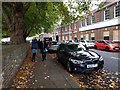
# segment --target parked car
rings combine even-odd
[[[99,49],[109,51],[120,51],[120,48],[118,44],[111,41],[105,40],[101,41],[97,41],[95,44],[95,49]]]
[[[3,45],[9,45],[10,43],[10,37],[6,38],[1,39],[2,46]]]
[[[81,43],[87,48],[93,48],[95,44],[92,40],[81,40],[80,43]]]
[[[88,50],[84,50],[79,44],[73,43],[75,44],[60,44],[57,51],[57,55],[55,56],[57,56],[57,60],[59,61],[67,68],[68,72],[72,73],[72,72],[76,71],[81,72],[89,72],[96,71],[103,68],[104,64],[104,60],[103,60],[102,56],[101,56],[95,52],[93,51]]]
[[[118,44],[120,47],[120,41],[119,40],[115,40],[111,42]]]
[[[56,41],[52,41],[48,43],[48,48],[47,48],[49,53],[56,53],[58,47],[60,43]]]

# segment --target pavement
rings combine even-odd
[[[80,88],[79,85],[74,79],[71,74],[67,72],[65,68],[55,59],[54,55],[47,54],[47,60],[43,61],[42,62],[41,55],[42,54],[38,54],[36,58],[36,61],[31,71],[31,77],[30,75],[27,83],[27,88]]]

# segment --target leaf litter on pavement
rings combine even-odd
[[[28,54],[23,63],[23,64],[17,74],[14,80],[13,79],[13,83],[12,88],[27,88],[27,85],[26,85],[29,80],[27,79],[29,78],[33,78],[34,77],[32,73],[34,72],[30,70],[32,69],[30,68],[33,68],[33,66],[35,63],[36,62],[31,62],[31,49],[29,49]],[[29,77],[28,78],[28,76],[29,76]],[[36,80],[36,82],[37,82],[37,81]]]
[[[119,87],[119,83],[120,81],[118,77],[118,74],[112,73],[111,71],[111,73],[105,70],[98,70],[100,71],[90,73],[88,74],[84,74],[86,73],[81,74],[75,73],[77,74],[74,73],[73,75],[74,77],[78,82],[81,88],[85,88],[98,89],[105,89],[106,90],[106,89],[110,90],[108,89],[112,90],[110,89],[115,90],[119,90],[120,88]],[[118,73],[117,71],[116,73]]]
[[[103,90],[104,88],[104,90],[108,89],[108,90],[110,89],[115,90],[119,90],[120,88],[119,89],[119,84],[120,80],[119,80],[118,76],[120,73],[116,72],[117,73],[109,72],[106,70],[100,70],[97,72],[93,72],[89,74],[84,74],[86,73],[80,74],[76,73],[72,74],[70,74],[71,77],[76,79],[79,84],[80,88],[86,88],[95,89],[99,89]],[[31,72],[31,67],[32,69],[34,64],[35,63],[31,62],[30,58],[31,60],[31,56],[29,55],[28,54],[27,58],[26,58],[24,63],[17,75],[15,79],[14,80],[13,88],[27,88],[27,86],[26,85],[29,80],[27,79],[30,78],[29,79],[34,77],[32,73],[34,72],[32,70]],[[50,76],[46,76],[46,77],[43,78],[45,79],[50,78]],[[37,80],[34,81],[37,82]],[[40,87],[43,88],[43,86]],[[46,67],[45,65],[44,67]],[[44,74],[46,74],[45,72]],[[30,76],[28,77],[26,76]]]

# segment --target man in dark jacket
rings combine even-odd
[[[45,38],[42,38],[40,43],[39,46],[40,50],[42,54],[42,61],[46,60],[47,47],[47,44],[45,40],[43,39]]]
[[[38,46],[37,39],[34,37],[32,41],[32,62],[36,61],[35,60],[36,55]]]

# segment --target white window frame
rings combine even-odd
[[[72,30],[71,24],[72,25],[71,23],[69,26],[69,30]]]
[[[118,3],[114,8],[114,18],[117,18],[120,17],[120,16],[118,16],[116,17],[116,10],[115,10],[118,5],[119,7]]]
[[[105,12],[106,10],[109,10],[109,12],[111,11],[109,9],[107,9],[104,11],[104,21],[110,20],[110,19],[105,19]],[[110,13],[109,13],[110,14]],[[110,16],[110,15],[109,15]],[[110,18],[110,17],[109,17]]]
[[[77,23],[74,23],[74,29],[77,29]]]

